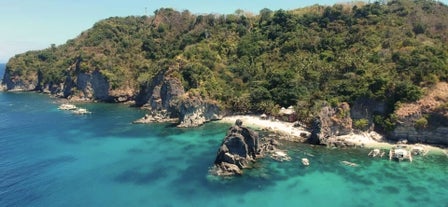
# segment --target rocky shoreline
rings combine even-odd
[[[283,140],[306,143],[311,136],[312,132],[302,127],[295,127],[293,123],[286,122],[275,120],[268,120],[262,119],[258,116],[248,115],[237,115],[235,116],[228,116],[219,121],[222,123],[233,123],[237,120],[242,120],[248,126],[273,134],[274,137]],[[387,139],[382,135],[374,131],[359,132],[351,131],[350,133],[329,137],[325,145],[329,147],[348,148],[359,147],[372,149],[376,148],[385,149],[390,149],[397,143]],[[431,152],[439,153],[445,151],[447,147],[436,145],[423,144],[423,146]],[[415,144],[408,143],[409,147]],[[421,143],[415,143],[421,145]]]

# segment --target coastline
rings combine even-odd
[[[307,130],[302,127],[294,127],[293,123],[286,122],[277,120],[261,119],[260,116],[250,115],[234,115],[230,116],[227,116],[218,122],[234,124],[237,119],[240,119],[243,123],[243,125],[254,128],[260,130],[265,130],[277,134],[281,135],[279,139],[285,139],[291,141],[302,142],[306,140],[306,137],[310,136],[311,132]],[[354,133],[350,134],[336,137],[338,139],[342,139],[348,142],[354,143],[356,147],[357,146],[370,149],[374,149],[376,148],[384,150],[389,150],[397,144],[393,143],[387,141],[383,136],[373,131],[371,132]],[[418,144],[419,145],[424,147],[430,153],[440,153],[448,155],[448,151],[446,148],[427,144]],[[417,144],[407,144],[410,146],[417,145]]]

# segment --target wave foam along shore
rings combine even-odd
[[[228,116],[223,118],[220,122],[233,124],[238,118],[242,121],[244,125],[255,128],[260,130],[265,129],[272,132],[287,136],[290,141],[304,141],[304,136],[309,137],[311,133],[305,129],[301,127],[294,127],[294,123],[279,121],[277,120],[261,119],[260,116],[250,115],[234,115],[232,116]],[[356,134],[354,133],[347,135],[339,136],[337,137],[353,143],[357,146],[361,146],[367,148],[374,148],[389,149],[393,147],[396,143],[391,143],[386,141],[383,136],[373,131],[372,132]],[[430,145],[423,145],[429,152],[436,153],[444,153],[445,149],[438,147]]]

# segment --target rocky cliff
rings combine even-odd
[[[168,121],[172,121],[173,118],[179,118],[179,123],[178,127],[186,128],[187,127],[197,127],[209,121],[221,119],[223,115],[222,111],[217,104],[210,101],[205,101],[198,95],[190,93],[186,93],[180,80],[171,75],[172,71],[168,70],[169,71],[162,71],[156,75],[150,83],[141,87],[141,89],[135,100],[136,105],[145,107],[151,110],[153,114],[148,117],[157,117],[159,118],[151,119],[145,119],[137,122],[141,123],[145,123],[145,120],[148,120],[148,123],[153,122],[159,122],[164,120]]]
[[[77,61],[76,63],[65,71],[65,79],[60,82],[46,82],[45,85],[43,79],[48,78],[43,75],[41,70],[30,70],[26,75],[17,73],[17,70],[13,72],[8,68],[6,68],[3,80],[4,84],[7,91],[38,91],[52,94],[61,97],[75,100],[76,101],[95,101],[93,100],[109,102],[114,101],[113,97],[109,95],[110,89],[110,85],[107,79],[99,70],[95,70],[92,72],[81,72],[79,66],[81,61]]]
[[[4,74],[2,82],[6,91],[31,91],[36,89],[36,88],[39,84],[38,73],[33,71],[31,71],[25,76],[22,74],[17,73],[13,73],[9,71],[8,67],[7,67]]]
[[[395,112],[395,116],[397,120],[395,128],[390,134],[389,139],[396,140],[405,139],[413,143],[423,143],[443,145],[448,146],[448,83],[444,82],[441,82],[431,88],[429,88],[427,94],[415,103],[401,104]]]
[[[158,111],[167,110],[167,116],[178,117],[179,113],[177,109],[177,102],[180,96],[182,96],[185,92],[184,88],[179,79],[175,78],[170,75],[171,71],[163,70],[158,73],[150,82],[146,84],[141,86],[138,94],[135,99],[135,104],[140,107],[142,106],[148,108],[152,111]]]
[[[339,140],[336,140],[335,137],[349,134],[353,132],[352,125],[352,120],[350,116],[350,108],[348,103],[342,103],[335,107],[327,106],[323,106],[313,123],[311,136],[309,140],[312,144],[335,145],[341,145],[344,143],[333,143],[335,142],[339,142]]]
[[[200,96],[194,95],[186,94],[188,97],[180,101],[178,106],[180,123],[177,127],[195,127],[203,124],[204,123],[209,121],[222,119],[223,113],[216,103],[214,103],[211,101],[207,101],[203,100]]]
[[[44,78],[41,72],[31,73],[26,76],[14,74],[7,70],[5,72],[4,79],[4,87],[6,91],[38,91],[51,94],[74,101],[88,101],[119,102],[134,101],[136,106],[145,108],[151,111],[152,116],[146,116],[136,123],[143,123],[169,121],[172,122],[174,118],[179,118],[179,127],[194,127],[199,126],[208,121],[222,119],[223,113],[218,104],[212,101],[206,101],[198,95],[193,95],[190,93],[186,93],[181,81],[173,75],[173,69],[162,70],[149,81],[145,84],[142,84],[138,90],[133,89],[123,90],[121,86],[119,90],[112,89],[109,81],[106,76],[102,74],[100,70],[95,70],[91,72],[83,72],[80,68],[80,61],[78,61],[65,71],[65,79],[59,83],[50,83],[42,84]],[[157,119],[149,119],[146,117],[157,117]]]

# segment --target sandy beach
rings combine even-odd
[[[304,136],[308,137],[311,133],[305,129],[300,127],[294,127],[292,123],[266,119],[262,119],[258,116],[250,115],[235,115],[233,116],[224,117],[221,121],[222,122],[234,124],[237,119],[240,119],[245,127],[246,126],[253,128],[262,130],[266,130],[283,135],[287,136],[292,141],[299,141],[304,139]]]
[[[233,116],[224,117],[221,122],[234,124],[237,119],[242,120],[244,126],[252,127],[253,128],[262,130],[266,130],[285,136],[281,138],[287,139],[291,141],[303,141],[304,137],[308,137],[312,133],[304,128],[300,127],[294,127],[293,123],[286,122],[275,120],[265,119],[261,119],[260,116],[250,115],[235,115]],[[348,135],[338,136],[337,139],[343,139],[350,142],[354,143],[356,146],[360,146],[373,149],[376,148],[387,150],[393,147],[396,143],[387,142],[383,136],[377,133],[372,131],[373,132],[366,132],[358,134],[353,133]],[[441,153],[447,153],[447,150],[445,149],[430,145],[421,145],[430,152]]]

